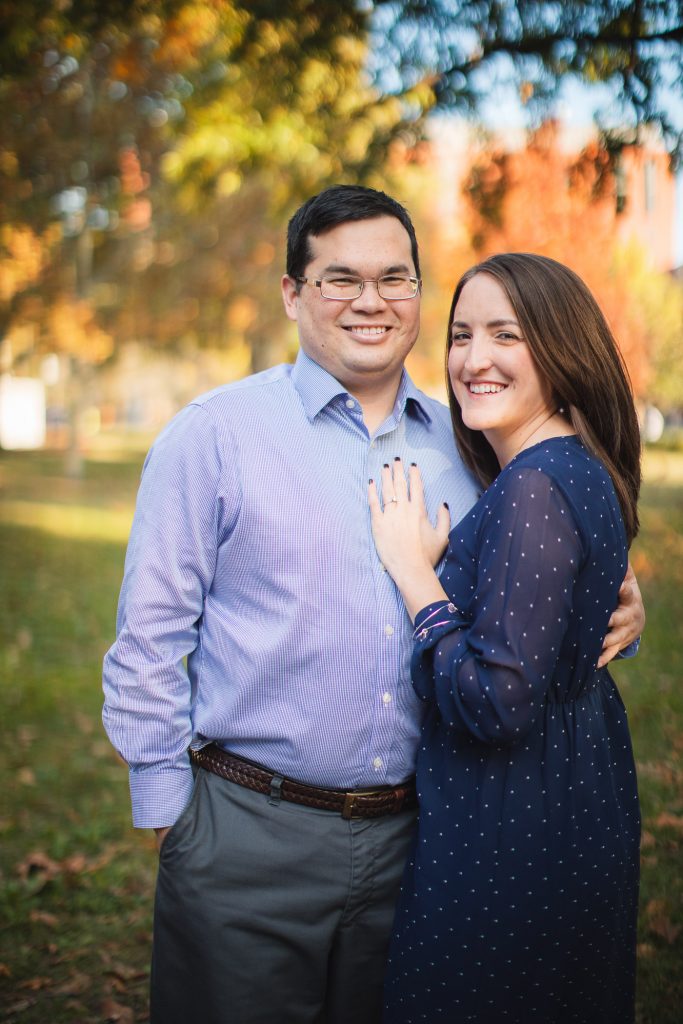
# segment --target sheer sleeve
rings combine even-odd
[[[468,731],[484,742],[510,744],[522,739],[531,728],[542,705],[568,623],[575,580],[583,558],[583,545],[571,510],[551,479],[540,470],[518,469],[499,482],[477,530],[477,585],[467,618],[457,609],[450,614],[438,613],[439,627],[429,630],[422,624],[425,611],[418,616],[412,668],[415,689],[423,699],[435,699],[445,721],[454,728]]]

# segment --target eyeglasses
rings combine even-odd
[[[345,275],[335,275],[325,276],[321,279],[309,279],[305,277],[298,277],[294,279],[298,282],[319,288],[322,298],[333,300],[344,301],[354,300],[360,297],[366,283],[374,284],[380,297],[386,300],[393,301],[412,299],[417,295],[421,287],[421,280],[415,277],[397,274],[384,276],[377,279],[361,279],[357,277]]]

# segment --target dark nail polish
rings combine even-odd
[[[411,466],[417,468],[417,463],[415,462],[411,462]]]
[[[396,456],[394,459],[395,462],[401,461],[400,456]]]
[[[368,483],[371,484],[373,483],[373,478],[369,478]]]
[[[448,503],[444,502],[444,507],[448,510],[449,510],[449,506]]]
[[[385,468],[389,468],[389,464],[388,463],[384,463],[383,466]]]

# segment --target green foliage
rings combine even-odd
[[[267,3],[225,5],[222,16],[214,9],[215,28],[193,75],[188,75],[194,90],[187,107],[190,122],[165,162],[164,170],[181,188],[186,206],[193,209],[202,196],[235,194],[245,175],[264,169],[277,171],[268,177],[271,205],[282,210],[330,180],[362,180],[386,155],[388,145],[409,114],[405,101],[383,96],[364,81],[363,69],[367,50],[365,39],[367,18],[356,5],[296,0],[287,4]],[[225,33],[222,19],[228,16],[235,19],[234,31]],[[206,68],[211,70],[211,81],[206,80]]]
[[[683,409],[683,376],[680,369],[683,364],[683,284],[667,275],[654,271],[648,266],[645,254],[638,246],[632,244],[617,252],[615,271],[627,274],[630,294],[629,301],[635,309],[640,309],[643,322],[643,332],[649,348],[651,373],[646,392],[648,400],[665,412]]]
[[[354,5],[294,0],[286,4],[178,0],[172,3],[64,4],[27,5],[0,44],[0,97],[9,116],[0,128],[4,209],[14,222],[23,215],[33,224],[61,212],[69,232],[78,234],[84,219],[97,229],[109,226],[105,213],[125,207],[132,195],[150,188],[169,200],[163,180],[177,184],[183,208],[192,212],[203,202],[238,191],[245,176],[269,168],[273,205],[280,207],[331,179],[362,177],[384,157],[390,140],[420,108],[406,106],[414,97],[382,97],[364,77],[367,15]],[[132,149],[139,155],[142,174],[152,179],[132,192],[120,167],[121,151]],[[72,216],[58,205],[60,195],[68,188],[86,188],[85,205]]]
[[[285,214],[304,196],[335,180],[364,180],[384,161],[393,138],[422,115],[417,95],[381,97],[365,75],[367,13],[354,4],[292,0],[288,3],[186,0],[67,4],[28,2],[0,39],[0,221],[11,227],[0,241],[0,333],[11,339],[13,365],[26,367],[43,350],[69,352],[76,382],[82,374],[78,364],[100,363],[128,338],[159,344],[249,344],[255,369],[270,361],[275,340],[281,343],[281,320],[273,337],[273,306],[278,300],[278,269],[272,265],[274,232],[280,240]],[[30,272],[14,273],[21,248],[31,249]],[[258,337],[251,331],[244,303],[261,312]],[[230,312],[241,300],[242,316]]]

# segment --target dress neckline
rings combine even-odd
[[[577,434],[569,434],[565,435],[557,435],[543,440],[523,449],[519,452],[501,469],[501,473],[512,466],[523,456],[525,456],[537,449],[550,444],[556,445],[560,443],[572,442],[583,448],[583,444]]]

